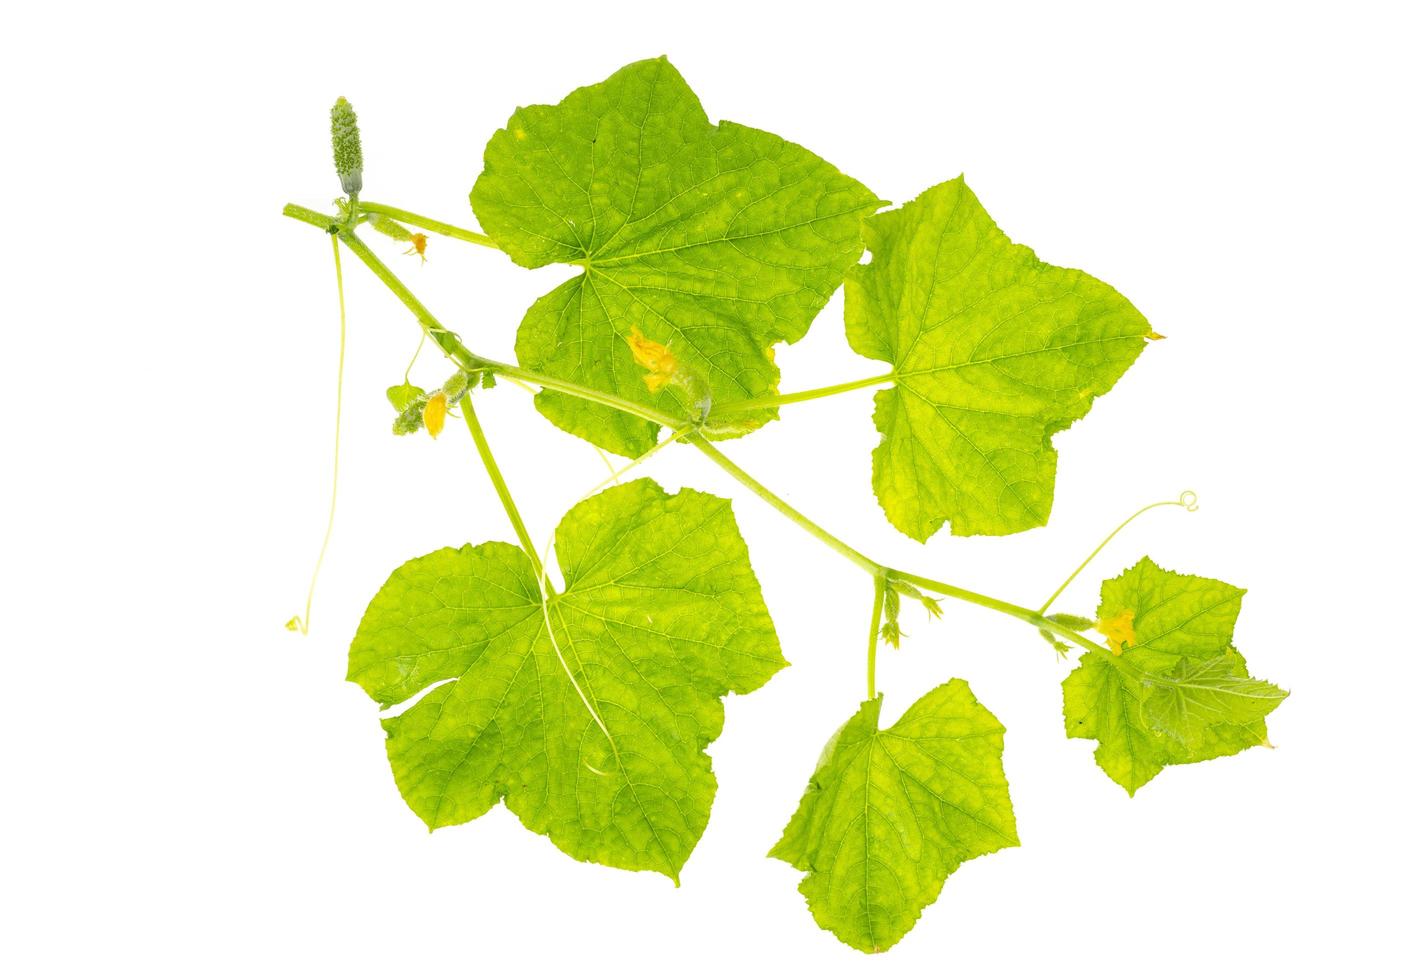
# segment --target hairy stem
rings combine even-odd
[[[825,530],[798,511],[743,470],[700,434],[690,438],[691,443],[739,482],[804,530],[875,577],[883,574],[883,567]]]
[[[362,212],[379,214],[403,223],[452,238],[495,249],[500,248],[490,237],[482,233],[459,227],[392,206],[373,202],[361,201],[359,205]]]
[[[929,578],[898,570],[891,570],[891,577],[928,590],[1002,613],[1027,622],[1039,629],[1044,629],[1063,637],[1091,652],[1108,653],[1109,651],[1076,632],[1045,618],[1040,612],[970,590]]]
[[[528,557],[537,578],[547,585],[547,591],[551,593],[551,583],[545,581],[542,561],[531,540],[524,522],[489,446],[483,428],[473,407],[471,393],[466,392],[459,404],[481,460],[523,550]]]
[[[803,391],[720,403],[712,409],[711,417],[719,417],[747,412],[758,409],[775,407],[818,399],[838,394],[880,385],[894,380],[893,371],[885,374]]]

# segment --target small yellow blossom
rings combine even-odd
[[[632,326],[632,333],[626,340],[636,363],[648,372],[644,379],[650,393],[656,393],[673,381],[678,369],[678,364],[674,356],[666,346],[651,340],[642,335],[637,326]]]
[[[1126,647],[1132,647],[1136,642],[1133,622],[1134,618],[1134,611],[1129,609],[1110,617],[1100,619],[1096,624],[1095,629],[1106,637],[1111,651],[1116,655],[1121,654]]]
[[[444,427],[447,410],[447,399],[443,392],[435,392],[427,401],[422,412],[422,418],[426,429],[431,436],[437,438]]]

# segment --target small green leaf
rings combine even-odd
[[[403,712],[384,721],[390,765],[405,801],[431,829],[474,820],[502,799],[524,824],[573,857],[626,869],[658,871],[675,879],[706,825],[716,786],[706,748],[722,731],[722,695],[752,691],[785,664],[728,501],[687,489],[670,496],[652,481],[642,480],[606,490],[571,509],[557,530],[556,547],[566,589],[543,603],[532,567],[521,549],[498,543],[438,551],[401,565],[372,600],[351,646],[348,675],[384,708],[422,696]]]
[[[936,899],[946,879],[966,860],[1018,844],[1016,825],[1001,761],[1004,728],[974,697],[966,681],[954,679],[926,694],[889,729],[878,729],[881,699],[868,700],[828,743],[793,818],[771,854],[807,873],[799,886],[818,924],[855,948],[871,953],[889,949],[912,928],[924,908]]]
[[[1221,725],[1248,730],[1262,725],[1264,717],[1284,700],[1286,692],[1272,684],[1249,677],[1244,659],[1233,648],[1223,655],[1207,660],[1183,659],[1163,675],[1148,679],[1149,690],[1144,699],[1144,716],[1152,728],[1174,739],[1193,754],[1204,753],[1210,744],[1224,745]],[[1257,729],[1263,743],[1265,734]]]
[[[404,411],[419,399],[424,398],[426,393],[422,388],[408,383],[404,383],[389,387],[386,391],[386,395],[389,401],[398,414]]]
[[[1116,643],[1121,652],[1086,653],[1063,684],[1067,736],[1097,740],[1096,763],[1131,795],[1168,765],[1203,761],[1268,743],[1264,719],[1288,695],[1278,687],[1250,677],[1244,660],[1230,642],[1244,591],[1219,581],[1164,571],[1146,557],[1118,577],[1103,584],[1099,623],[1118,621],[1131,631],[1131,641]]]
[[[688,85],[667,59],[631,63],[600,83],[576,90],[557,105],[520,108],[491,139],[470,202],[484,229],[517,263],[532,268],[554,263],[578,264],[583,272],[540,298],[520,324],[515,350],[522,365],[691,418],[696,409],[677,385],[651,391],[626,342],[634,330],[664,346],[715,403],[775,393],[779,375],[769,352],[774,343],[798,341],[862,251],[859,221],[881,204],[869,190],[806,150],[769,133],[726,121],[714,126]],[[544,391],[535,400],[540,411],[562,428],[622,456],[638,457],[656,442],[658,425],[558,393]],[[774,409],[729,418],[745,432],[776,416]]]
[[[883,438],[873,454],[873,488],[891,523],[921,542],[950,520],[954,535],[1008,534],[1045,524],[1052,506],[1056,459],[1050,437],[1089,412],[1095,397],[1109,391],[1151,338],[1147,320],[1113,288],[1079,271],[1046,265],[1027,247],[1014,244],[996,226],[961,177],[930,188],[909,204],[865,220],[865,240],[874,260],[854,267],[846,278],[845,317],[850,344],[859,354],[894,364],[894,387],[876,393],[874,421]]]

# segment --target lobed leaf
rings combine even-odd
[[[876,393],[874,420],[882,438],[873,455],[873,487],[889,521],[906,534],[923,542],[948,521],[954,534],[1008,534],[1045,524],[1052,506],[1056,458],[1050,437],[1087,414],[1095,397],[1109,391],[1153,335],[1145,318],[1117,291],[1083,272],[1048,265],[1001,232],[961,177],[935,186],[904,206],[866,219],[864,235],[874,260],[854,267],[846,277],[845,316],[849,343],[859,354],[894,365],[894,387]]]
[[[863,251],[859,222],[882,203],[866,188],[808,151],[769,133],[726,121],[714,126],[682,77],[664,57],[629,64],[603,82],[576,90],[557,105],[520,108],[486,145],[484,170],[471,191],[471,204],[485,231],[519,264],[532,268],[554,263],[579,264],[583,271],[536,301],[519,326],[516,351],[522,365],[692,418],[713,403],[775,393],[779,375],[770,353],[775,342],[797,342]],[[612,452],[637,457],[657,441],[658,425],[555,392],[542,392],[536,406],[555,424]],[[647,341],[667,346],[695,384],[651,390],[626,341],[637,329]],[[729,417],[745,430],[776,416],[772,409]]]
[[[677,877],[707,823],[716,784],[705,749],[722,731],[724,694],[754,691],[785,663],[728,501],[687,489],[670,496],[652,481],[640,480],[607,490],[570,510],[555,536],[566,589],[544,602],[526,554],[501,543],[437,551],[400,566],[372,600],[351,646],[348,676],[384,707],[422,697],[397,716],[384,719],[389,761],[403,798],[431,829],[474,820],[502,799],[526,826],[577,859]]]
[[[1118,577],[1103,583],[1099,621],[1127,623],[1129,642],[1111,641],[1119,652],[1086,653],[1063,684],[1067,736],[1097,740],[1095,759],[1102,769],[1131,795],[1168,765],[1204,761],[1268,743],[1264,719],[1288,695],[1282,688],[1250,677],[1244,658],[1232,645],[1232,635],[1244,591],[1213,579],[1167,572],[1146,557]]]
[[[1004,727],[974,697],[966,681],[954,679],[923,696],[890,729],[878,729],[881,697],[865,702],[828,743],[793,818],[770,854],[807,873],[799,886],[817,923],[849,945],[868,953],[890,948],[912,928],[923,910],[936,899],[946,879],[966,860],[1018,844],[1015,819],[1001,762]]]

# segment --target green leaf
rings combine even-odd
[[[1119,637],[1131,628],[1131,642],[1118,642],[1121,653],[1087,653],[1063,684],[1067,736],[1097,740],[1096,763],[1131,795],[1168,765],[1204,761],[1268,743],[1264,719],[1288,694],[1278,687],[1250,677],[1244,659],[1230,643],[1244,591],[1217,580],[1167,572],[1146,557],[1118,577],[1103,583],[1098,629],[1112,622],[1120,622]]]
[[[873,488],[890,521],[904,533],[923,542],[949,520],[955,535],[1008,534],[1045,524],[1052,506],[1056,458],[1050,437],[1087,414],[1095,397],[1108,391],[1153,337],[1146,319],[1115,289],[1081,272],[1047,265],[1002,233],[961,177],[931,188],[904,206],[865,221],[865,240],[874,260],[853,268],[846,279],[845,316],[849,341],[858,354],[894,364],[894,387],[876,393],[874,421],[883,438],[873,454]]]
[[[936,899],[947,877],[968,859],[1018,844],[1014,815],[1001,762],[1004,727],[974,697],[966,681],[955,679],[924,695],[889,729],[878,729],[881,698],[865,702],[826,747],[797,810],[771,854],[807,873],[799,886],[818,924],[855,948],[871,953],[888,949],[910,930],[925,907]]]
[[[520,108],[486,146],[484,171],[473,187],[471,202],[482,227],[517,263],[532,268],[554,263],[577,263],[583,272],[540,298],[520,324],[515,350],[522,365],[692,418],[701,392],[711,392],[713,403],[774,393],[779,377],[769,351],[774,343],[798,341],[862,251],[859,222],[881,204],[869,190],[806,150],[771,134],[727,121],[712,125],[695,95],[669,61],[660,58],[627,65],[602,83],[578,89],[557,105]],[[547,391],[536,396],[539,410],[557,425],[614,453],[637,457],[657,441],[658,425],[567,396]],[[636,328],[646,340],[665,345],[697,384],[651,390],[626,341]],[[775,409],[729,417],[746,429],[775,417]]]
[[[398,414],[403,412],[419,399],[423,399],[426,393],[423,388],[407,383],[403,383],[386,388],[386,397]]]
[[[728,501],[687,489],[671,496],[646,479],[607,490],[570,510],[558,528],[555,542],[566,590],[548,599],[549,624],[532,567],[521,549],[498,543],[436,551],[399,567],[371,602],[351,647],[348,676],[384,707],[417,699],[400,714],[383,720],[392,770],[406,802],[432,829],[476,819],[502,799],[524,824],[575,858],[633,870],[658,870],[674,879],[704,830],[716,787],[706,747],[722,732],[724,693],[749,693],[785,664]]]
[[[1168,673],[1148,679],[1149,690],[1144,701],[1145,717],[1153,729],[1174,739],[1190,752],[1199,756],[1211,746],[1225,744],[1221,726],[1230,726],[1248,731],[1255,729],[1259,743],[1264,741],[1263,718],[1286,698],[1286,692],[1272,684],[1249,677],[1244,658],[1232,648],[1221,656],[1205,660],[1181,659]]]

